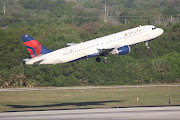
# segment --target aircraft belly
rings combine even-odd
[[[64,58],[62,62],[63,63],[64,63],[76,60],[77,59],[84,57],[85,55],[78,53],[80,54],[76,53],[65,57]]]
[[[68,62],[75,61],[82,58],[87,57],[92,54],[97,53],[98,53],[98,49],[90,49],[79,53],[75,53],[71,55],[64,57],[64,60],[61,62]]]

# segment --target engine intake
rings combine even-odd
[[[114,54],[124,55],[129,53],[130,51],[130,47],[128,46],[124,46],[119,48],[114,49],[111,53]]]

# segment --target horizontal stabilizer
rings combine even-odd
[[[29,61],[31,59],[29,58],[25,59],[23,59],[23,62]]]
[[[66,46],[71,46],[79,44],[80,43],[65,43]]]
[[[34,62],[33,65],[38,65],[43,61],[45,61],[43,60],[45,59]]]

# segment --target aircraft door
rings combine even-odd
[[[147,28],[145,31],[145,36],[149,36],[149,32]]]

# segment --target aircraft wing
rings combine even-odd
[[[102,56],[104,56],[110,53],[114,48],[109,48],[111,49],[98,49],[99,53],[98,54]]]

